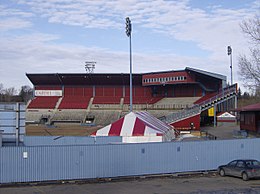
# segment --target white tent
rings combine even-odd
[[[175,138],[175,131],[172,126],[165,123],[156,118],[147,112],[143,111],[144,112],[131,112],[126,115],[118,120],[107,126],[99,130],[92,135],[101,136],[122,136],[122,141],[125,143],[149,142],[155,142],[170,141]]]
[[[227,112],[223,112],[225,113],[219,113],[221,114],[217,115],[217,125],[220,126],[236,126],[236,116],[233,115]]]

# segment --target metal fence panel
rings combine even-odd
[[[189,171],[212,170],[216,169],[219,165],[224,164],[234,159],[241,158],[251,158],[260,160],[260,154],[259,150],[260,144],[260,139],[240,139],[236,140],[223,140],[195,142],[177,142],[155,143],[126,144],[88,145],[62,146],[46,146],[12,147],[4,147],[0,148],[0,183],[38,181],[76,179],[100,178],[111,177],[138,175],[185,172]]]
[[[118,143],[122,142],[122,137],[118,136],[102,137],[103,136],[97,137],[93,137],[87,136],[83,137],[71,136],[25,136],[24,139],[24,145],[27,146],[41,146],[60,145],[80,145],[99,144],[107,144]]]
[[[3,130],[3,133],[2,140],[5,144],[5,142],[12,143],[17,145],[23,141],[23,139],[25,132],[25,109],[26,107],[24,103],[0,103],[0,130]]]

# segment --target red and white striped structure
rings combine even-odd
[[[225,113],[219,113],[221,114],[217,115],[217,126],[236,126],[237,121],[236,120],[236,116],[233,115],[227,112],[223,112]]]
[[[123,136],[123,142],[127,143],[142,142],[147,142],[170,141],[175,138],[175,132],[172,126],[165,123],[156,118],[147,112],[131,112],[126,115],[113,123],[103,128],[102,128],[92,135],[99,136]]]

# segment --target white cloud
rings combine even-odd
[[[145,0],[115,0],[111,1],[103,0],[96,1],[90,0],[18,0],[18,4],[25,8],[29,11],[24,11],[0,5],[0,30],[8,30],[33,27],[32,20],[39,17],[53,24],[60,24],[78,26],[89,28],[110,29],[124,29],[124,17],[130,16],[135,29],[142,28],[148,28],[180,41],[193,42],[202,50],[209,51],[210,56],[206,58],[179,56],[173,53],[167,56],[162,53],[158,53],[151,55],[140,53],[134,53],[134,72],[142,72],[157,71],[173,69],[182,69],[187,66],[190,66],[226,75],[229,68],[228,64],[229,60],[226,54],[226,46],[231,45],[233,49],[235,58],[238,53],[245,52],[246,42],[240,31],[239,24],[242,19],[252,16],[257,8],[259,9],[259,2],[255,1],[250,8],[250,6],[239,9],[225,9],[220,6],[215,6],[207,7],[207,10],[195,8],[191,7],[188,0],[183,1]],[[84,60],[92,59],[97,62],[96,72],[129,72],[128,54],[126,53],[99,48],[89,48],[86,46],[53,43],[57,40],[63,41],[60,36],[33,32],[34,33],[23,36],[6,35],[0,38],[1,42],[0,55],[0,67],[4,67],[8,64],[12,64],[10,69],[0,69],[1,75],[4,74],[3,80],[10,80],[10,75],[14,75],[8,83],[12,85],[18,76],[18,72],[84,72]],[[24,82],[28,82],[27,78],[24,78]]]
[[[34,14],[30,12],[26,11],[22,11],[21,9],[10,8],[6,6],[2,5],[0,5],[0,17],[14,17],[12,16],[21,17],[28,18],[33,16]]]
[[[27,28],[32,26],[32,23],[27,19],[33,16],[33,14],[29,12],[18,10],[20,9],[9,8],[3,5],[0,5],[0,31],[7,31],[17,29]]]
[[[21,19],[17,18],[7,18],[9,19],[4,19],[0,20],[0,31],[7,31],[16,29],[20,29],[30,27],[32,26],[31,22]]]
[[[29,80],[26,78],[25,73],[72,73],[84,73],[85,60],[92,60],[97,62],[95,72],[100,73],[129,73],[129,53],[112,51],[100,48],[90,48],[78,45],[58,44],[51,43],[50,41],[58,38],[57,36],[42,34],[34,34],[29,36],[22,36],[9,38],[5,37],[1,38],[2,46],[0,49],[0,67],[9,67],[7,68],[0,68],[1,79],[4,80],[4,86],[7,87],[26,85],[30,84]],[[160,54],[156,55],[152,54],[133,53],[133,72],[135,73],[156,71],[169,70],[177,70],[182,69],[188,66],[199,68],[206,65],[210,61],[203,60],[198,58],[182,57],[174,55],[166,55]]]
[[[191,7],[188,0],[182,1],[171,1],[155,0],[151,1],[143,0],[129,0],[125,1],[117,0],[111,1],[101,0],[97,1],[75,0],[61,0],[57,1],[35,0],[19,0],[20,3],[30,6],[34,14],[38,14],[42,17],[47,18],[52,23],[61,23],[67,25],[72,25],[83,26],[89,28],[124,28],[123,20],[126,16],[130,16],[134,25],[141,27],[151,28],[157,32],[162,32],[179,40],[190,41],[197,43],[200,48],[214,52],[218,51],[220,46],[215,46],[216,42],[223,44],[223,39],[233,42],[233,40],[241,37],[238,25],[243,18],[251,16],[254,12],[248,8],[232,10],[233,9],[224,9],[213,5],[211,10],[207,12],[201,9]]]

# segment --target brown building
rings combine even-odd
[[[240,116],[240,129],[243,130],[247,130],[248,132],[252,132],[260,134],[260,103],[256,104],[254,104],[243,107],[240,110],[239,108]]]

